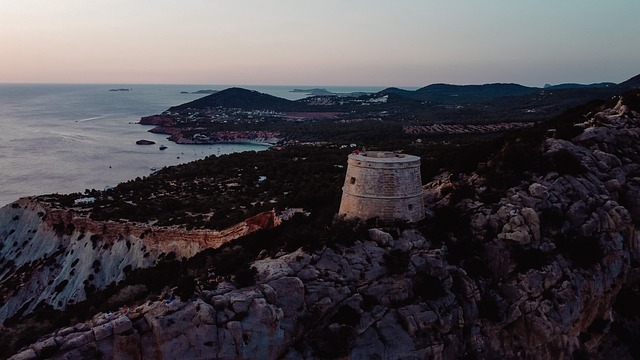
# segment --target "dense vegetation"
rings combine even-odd
[[[116,220],[154,223],[158,225],[177,225],[193,228],[222,229],[263,211],[300,207],[315,213],[324,211],[335,212],[339,202],[346,165],[346,157],[353,149],[328,144],[312,146],[288,146],[260,152],[246,152],[217,157],[211,156],[199,161],[163,169],[145,178],[137,178],[105,191],[88,190],[84,193],[97,199],[88,211],[94,220]],[[353,124],[353,135],[367,140],[360,143],[371,149],[400,150],[420,156],[422,160],[422,178],[425,182],[444,171],[451,172],[455,187],[451,189],[458,197],[473,197],[474,190],[455,186],[455,179],[460,175],[477,171],[486,181],[487,188],[481,195],[485,201],[493,200],[506,190],[532,174],[555,170],[577,174],[584,169],[568,154],[559,151],[552,159],[543,159],[539,146],[550,130],[558,138],[570,139],[580,131],[573,124],[582,121],[583,114],[604,108],[605,101],[599,100],[573,109],[549,121],[541,122],[530,128],[510,132],[506,134],[468,135],[432,135],[417,143],[410,137],[400,138],[386,137],[391,131],[383,121],[376,127],[364,127]],[[62,206],[71,206],[79,194],[52,198]]]
[[[71,207],[75,199],[85,196],[95,197],[96,201],[84,209],[93,220],[131,221],[144,223],[149,222],[159,225],[179,225],[188,228],[222,229],[261,212],[273,209],[281,211],[287,208],[303,208],[314,213],[327,211],[335,213],[338,207],[346,166],[346,159],[352,148],[341,149],[334,146],[288,146],[284,148],[257,152],[246,152],[217,157],[213,155],[202,160],[174,167],[165,168],[147,177],[130,180],[106,191],[86,190],[84,194],[75,194],[40,197],[60,206]],[[456,173],[472,171],[493,146],[488,146],[482,151],[484,138],[459,137],[444,144],[440,142],[417,144],[395,142],[379,149],[399,149],[422,157],[422,176],[425,181],[447,169]]]
[[[88,195],[96,196],[98,200],[93,205],[90,216],[96,220],[111,219],[125,219],[138,222],[156,221],[158,225],[183,225],[189,228],[225,228],[255,214],[272,209],[281,210],[291,207],[303,207],[309,210],[315,210],[325,206],[335,206],[339,199],[346,155],[345,151],[332,148],[319,149],[310,147],[289,147],[284,149],[241,153],[218,157],[212,156],[200,161],[176,167],[166,168],[148,177],[131,180],[105,192],[89,191]]]
[[[158,225],[180,225],[189,228],[222,229],[263,211],[298,207],[320,212],[325,208],[335,212],[338,206],[346,167],[346,157],[353,149],[341,149],[335,146],[291,146],[259,152],[246,152],[217,157],[211,156],[199,161],[163,169],[147,177],[133,179],[106,191],[88,190],[83,194],[97,199],[89,211],[91,218],[98,220],[115,220],[141,222],[152,222]],[[538,146],[549,125],[541,125],[530,129],[511,133],[505,136],[492,135],[476,136],[441,136],[419,143],[388,140],[382,143],[370,138],[368,149],[396,149],[420,156],[422,160],[422,177],[425,182],[444,171],[450,171],[454,177],[477,170],[488,179],[490,193],[497,194],[514,185],[530,171],[543,172],[550,166],[541,156]],[[55,197],[64,206],[71,206],[79,194]],[[371,132],[383,138],[384,132]],[[560,129],[560,133],[569,131]]]

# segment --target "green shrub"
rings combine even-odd
[[[592,267],[603,259],[604,253],[598,236],[583,237],[574,235],[568,235],[566,236],[557,236],[556,241],[557,251],[566,256],[575,266],[587,269]]]
[[[246,287],[250,286],[255,285],[256,280],[257,270],[255,267],[249,267],[247,266],[242,268],[237,271],[234,278],[235,282],[238,287]]]
[[[55,286],[54,291],[54,293],[59,293],[64,290],[64,289],[69,282],[69,281],[65,279]]]
[[[402,274],[407,271],[410,261],[410,257],[408,252],[398,249],[393,249],[383,254],[384,264],[391,274]]]
[[[552,154],[552,160],[555,170],[560,174],[576,175],[584,173],[586,170],[577,157],[567,149],[561,149],[556,152]]]
[[[549,264],[550,260],[550,255],[538,249],[523,249],[520,247],[516,247],[513,251],[513,255],[516,266],[515,271],[523,273],[531,269],[541,270],[544,266]]]
[[[424,300],[434,300],[443,296],[447,293],[446,292],[442,285],[442,282],[437,278],[425,272],[421,271],[416,274],[413,280],[412,290],[414,295]]]
[[[178,296],[184,301],[188,300],[194,295],[196,288],[196,283],[195,279],[191,276],[184,276],[178,280],[178,284],[175,293]]]
[[[148,294],[148,290],[146,286],[142,284],[138,284],[134,285],[127,285],[123,287],[119,290],[106,301],[108,309],[116,309],[121,306],[128,305],[133,303],[137,300],[144,298]]]
[[[315,350],[317,358],[330,359],[342,358],[348,355],[352,341],[355,339],[356,333],[353,327],[346,325],[339,325],[337,326],[330,326],[319,330],[311,339],[311,347]]]
[[[342,305],[334,315],[333,315],[329,321],[329,323],[336,323],[350,326],[355,327],[360,321],[361,316],[358,311],[350,306],[346,305]]]

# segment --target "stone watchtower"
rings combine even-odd
[[[381,220],[388,221],[399,219],[414,222],[421,220],[425,216],[420,169],[420,158],[416,156],[379,151],[367,151],[348,155],[347,169],[339,213],[347,218],[356,218],[367,219],[377,217]]]

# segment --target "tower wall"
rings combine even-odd
[[[420,172],[420,158],[416,156],[376,151],[349,155],[348,162],[339,214],[349,218],[357,218],[366,219],[377,217],[385,221],[400,219],[415,222],[424,218],[424,204],[422,194],[422,186]]]

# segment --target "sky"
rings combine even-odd
[[[0,2],[0,83],[217,84],[242,85],[273,85],[422,86],[434,83],[473,84],[504,82],[535,86],[563,83],[621,82],[640,73],[639,21],[640,1],[635,0],[321,0],[8,0]]]

